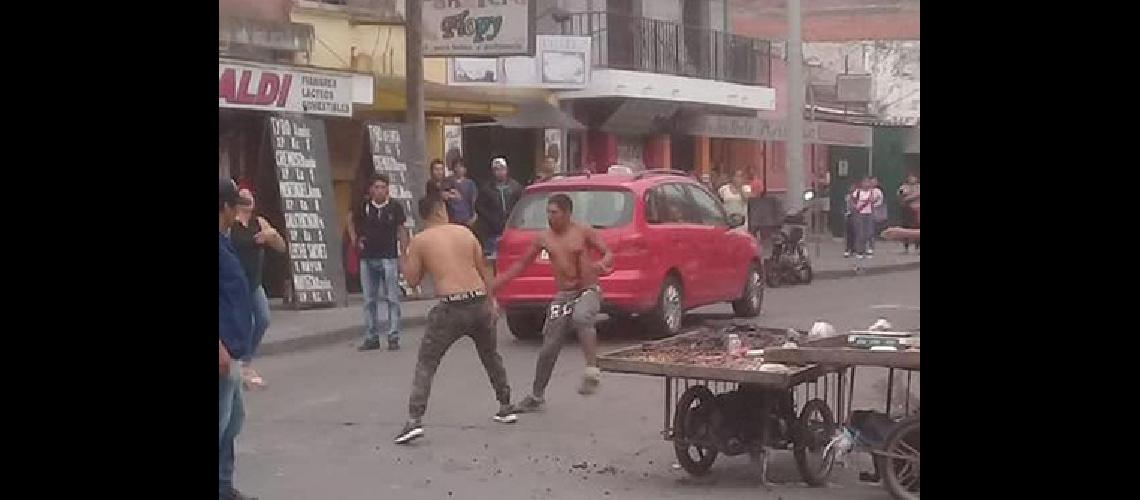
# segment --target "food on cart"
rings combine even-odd
[[[702,328],[691,334],[657,342],[645,343],[640,348],[614,354],[615,357],[647,362],[729,368],[747,370],[758,370],[764,364],[762,356],[764,347],[783,345],[788,334],[778,334],[773,331],[734,326],[719,330],[708,328]]]
[[[808,337],[811,339],[834,336],[836,332],[834,326],[829,323],[822,321],[815,321],[809,331]]]
[[[868,328],[869,331],[889,331],[893,329],[893,326],[884,318],[880,317],[870,326]]]

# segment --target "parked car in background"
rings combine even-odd
[[[731,302],[738,317],[756,317],[761,311],[764,292],[761,249],[756,239],[741,231],[731,231],[745,222],[739,215],[729,217],[718,199],[687,172],[656,170],[633,173],[610,169],[612,173],[563,175],[528,187],[511,214],[499,245],[498,273],[503,271],[520,259],[535,236],[548,228],[546,210],[548,197],[555,193],[567,193],[573,201],[573,219],[596,229],[614,254],[614,273],[598,278],[604,297],[602,310],[612,317],[634,319],[658,337],[679,333],[686,310],[719,302]],[[540,337],[545,318],[545,309],[553,297],[556,288],[548,257],[542,255],[518,277],[499,290],[496,295],[512,334],[521,339]]]

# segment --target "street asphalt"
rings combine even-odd
[[[858,482],[857,473],[870,467],[866,455],[850,456],[847,467],[835,469],[830,486],[812,489],[800,481],[790,452],[773,452],[769,473],[773,486],[769,493],[759,482],[757,467],[745,456],[718,458],[707,477],[693,478],[676,466],[671,444],[662,439],[663,389],[661,378],[604,373],[600,392],[586,398],[575,393],[582,371],[582,356],[575,342],[565,345],[547,393],[546,412],[521,415],[518,424],[496,424],[490,418],[497,408],[492,389],[468,338],[455,343],[438,370],[424,421],[426,436],[409,447],[391,443],[407,416],[407,402],[421,329],[405,331],[402,351],[358,352],[344,344],[263,358],[256,365],[270,387],[246,395],[247,420],[238,442],[237,484],[246,493],[272,500],[401,498],[405,499],[736,498],[811,499],[888,499],[882,486]],[[882,315],[900,329],[919,327],[919,270],[913,270],[769,290],[759,325],[807,329],[815,319],[830,321],[839,332],[865,328]],[[516,401],[528,393],[539,343],[516,341],[501,324],[498,338]],[[885,370],[863,369],[858,379],[855,408],[883,408],[886,383]],[[732,309],[721,304],[690,313],[689,323],[727,321]],[[603,340],[603,352],[641,341],[623,334]],[[895,384],[895,394],[905,393],[905,380]],[[919,385],[916,380],[910,391],[917,398]]]

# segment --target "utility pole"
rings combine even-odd
[[[406,91],[405,119],[411,134],[411,143],[405,146],[409,153],[405,161],[409,172],[419,172],[423,177],[411,174],[410,179],[421,179],[427,176],[426,128],[425,109],[423,90],[423,67],[422,16],[423,0],[406,0],[405,17],[405,46],[406,60],[405,69]],[[416,293],[431,296],[435,294],[434,281],[426,279]],[[417,198],[424,195],[419,185],[407,186]],[[419,221],[418,229],[422,229],[423,221]],[[417,215],[410,219],[418,219]]]
[[[788,212],[795,213],[799,212],[803,206],[804,178],[803,149],[804,143],[803,121],[804,97],[805,91],[803,73],[802,38],[801,27],[801,0],[787,0],[788,37],[787,46],[788,105],[787,110],[788,127],[786,172],[787,186],[785,202]]]
[[[422,14],[423,0],[407,0],[405,17],[406,85],[406,121],[412,134],[407,164],[407,169],[426,173],[426,131],[425,108],[423,92],[423,69]]]

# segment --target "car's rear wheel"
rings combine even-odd
[[[508,311],[506,314],[507,324],[512,334],[517,338],[521,340],[529,340],[541,338],[542,331],[545,324],[545,315],[539,312],[529,311]]]
[[[761,312],[763,301],[765,285],[765,281],[762,272],[757,264],[750,265],[746,283],[744,287],[742,296],[738,300],[731,302],[735,315],[739,317],[757,317]]]
[[[654,338],[661,338],[675,335],[680,332],[684,315],[683,287],[676,276],[668,275],[662,285],[655,309],[642,316],[644,326],[648,335]]]

